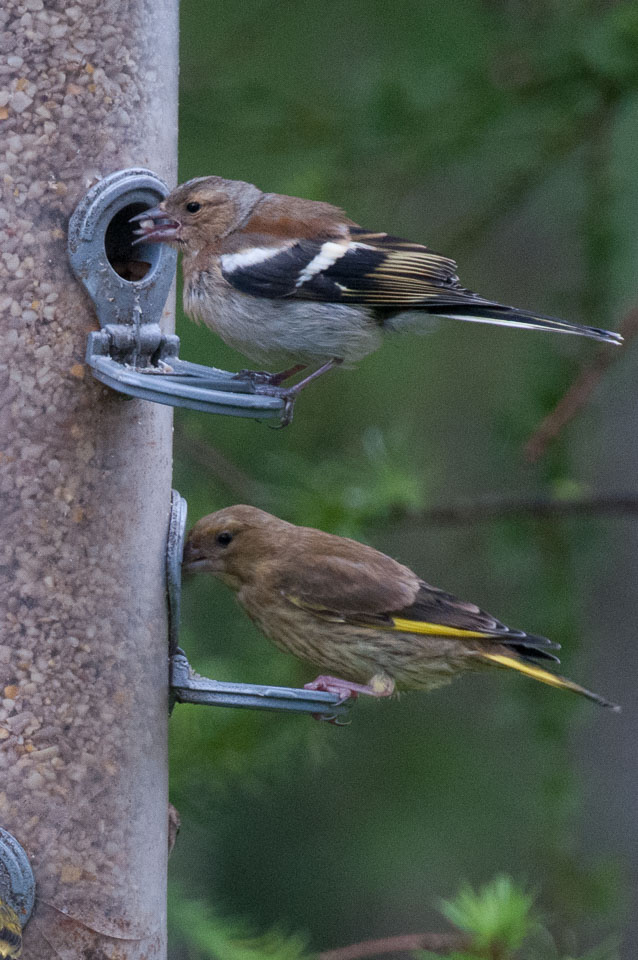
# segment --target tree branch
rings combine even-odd
[[[317,960],[359,960],[370,957],[393,953],[409,952],[419,950],[427,950],[445,955],[457,951],[470,950],[472,941],[467,937],[460,934],[450,933],[423,933],[421,934],[406,934],[397,936],[359,942],[348,946],[322,952],[317,955]]]
[[[625,339],[625,347],[616,352],[607,344],[600,344],[592,362],[584,368],[553,409],[541,422],[524,445],[524,455],[526,460],[532,463],[538,461],[545,453],[549,445],[563,429],[579,412],[588,401],[591,394],[610,366],[622,357],[628,345],[638,334],[638,308],[633,308],[622,320],[619,329]]]
[[[613,126],[620,101],[620,90],[599,84],[600,101],[590,118],[585,142],[583,175],[586,189],[586,198],[583,213],[582,233],[583,237],[584,279],[581,308],[586,322],[594,326],[604,323],[610,290],[610,267],[615,251],[614,225],[611,214],[614,198],[613,178],[609,172],[612,159]],[[607,370],[617,359],[617,355],[605,345],[601,345],[590,364],[585,367],[552,411],[544,418],[524,447],[524,457],[529,462],[536,462],[545,452],[549,444],[577,414],[587,402],[592,392]],[[629,332],[621,328],[627,324],[635,336],[637,324],[635,310],[626,316],[620,330],[629,339]]]
[[[395,522],[407,519],[442,525],[459,525],[508,517],[525,517],[547,519],[575,516],[628,516],[638,515],[638,493],[627,492],[616,494],[593,494],[567,499],[538,496],[503,498],[499,497],[488,497],[464,503],[438,506],[416,512],[399,508],[392,512],[391,521]]]

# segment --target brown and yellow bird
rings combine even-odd
[[[189,533],[184,552],[184,570],[211,572],[236,592],[239,603],[264,634],[280,648],[327,671],[305,687],[335,693],[344,699],[362,694],[380,697],[389,696],[397,689],[433,689],[452,680],[457,673],[491,666],[508,667],[551,686],[573,691],[615,711],[620,708],[570,680],[551,673],[536,661],[559,661],[549,650],[559,647],[546,638],[511,629],[472,603],[463,602],[423,581],[417,574],[379,551],[355,541],[310,528],[294,525],[251,506],[235,505],[202,518]]]
[[[0,956],[1,960],[7,960],[15,958],[19,958],[22,954],[22,929],[18,915],[9,905],[0,900]]]

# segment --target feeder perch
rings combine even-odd
[[[178,647],[181,588],[181,567],[186,526],[187,502],[177,491],[173,490],[167,544],[166,572],[169,619],[169,652],[171,709],[175,702],[261,710],[281,710],[298,713],[306,713],[331,719],[343,716],[349,710],[349,705],[340,701],[339,697],[331,693],[304,689],[217,681],[200,675],[193,671],[184,652]]]

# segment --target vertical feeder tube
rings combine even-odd
[[[171,185],[176,177],[177,0],[84,0],[73,3],[9,0],[0,9],[0,693],[0,826],[10,831],[27,851],[36,877],[38,902],[24,933],[24,956],[33,959],[137,960],[166,957],[165,924],[167,832],[167,636],[164,555],[170,503],[172,411],[169,407],[124,398],[93,380],[83,362],[88,332],[97,328],[94,306],[70,271],[66,251],[67,219],[95,180],[127,167],[147,167]],[[161,323],[170,333],[173,310],[166,308]]]

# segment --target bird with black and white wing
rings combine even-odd
[[[182,253],[185,312],[203,321],[227,343],[258,364],[281,369],[276,372],[244,371],[237,375],[252,380],[257,391],[284,397],[288,422],[299,390],[328,370],[342,364],[350,366],[380,347],[386,333],[417,327],[433,315],[473,322],[581,335],[617,345],[623,340],[617,333],[507,306],[476,294],[460,285],[455,262],[423,245],[359,226],[338,208],[323,202],[263,192],[251,184],[209,175],[178,186],[161,204],[134,217],[139,241],[173,243]],[[292,387],[283,386],[286,381],[310,367],[315,368]]]

